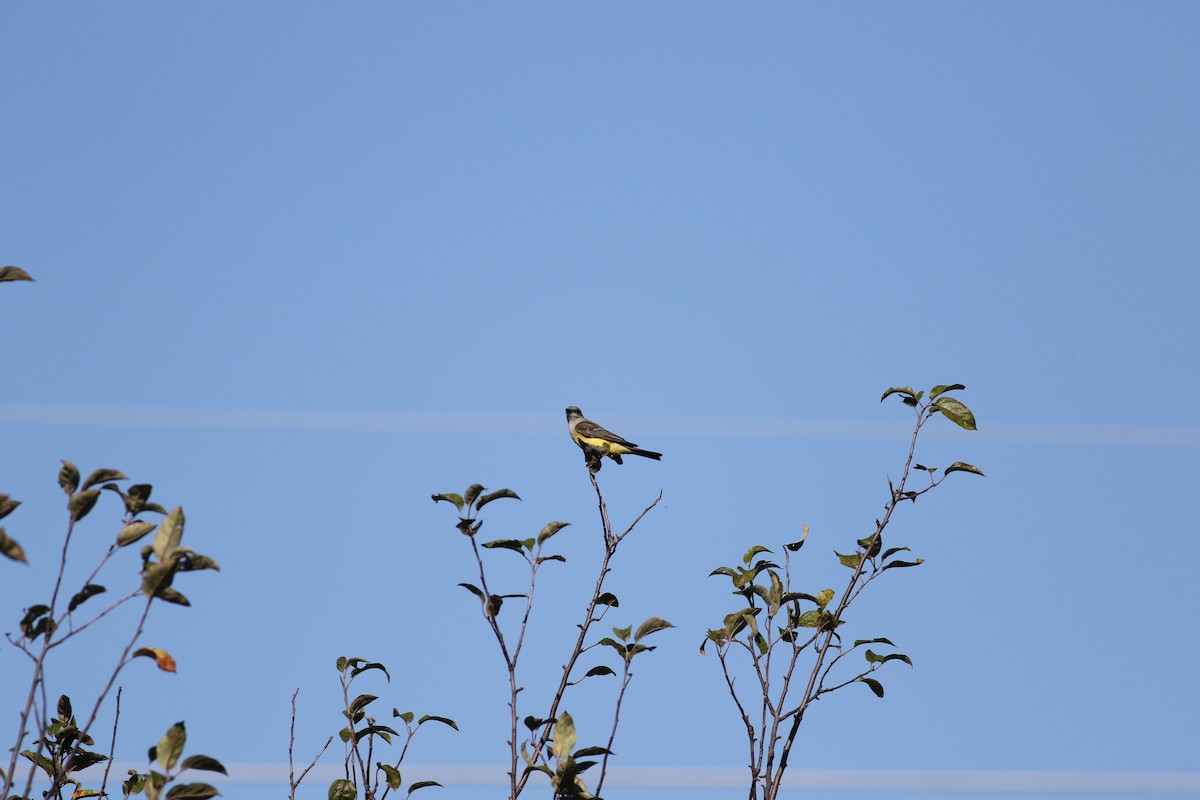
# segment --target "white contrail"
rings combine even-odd
[[[1183,795],[1200,793],[1200,773],[1068,772],[793,769],[788,774],[785,794],[807,790],[893,792],[918,792],[1080,794],[1144,794]],[[733,789],[747,786],[748,770],[727,768],[649,768],[628,767],[611,769],[606,784],[635,789]],[[505,786],[507,779],[503,766],[415,765],[404,767],[403,774],[408,781],[436,780],[446,786]],[[239,785],[288,785],[288,767],[283,764],[230,764],[228,778],[217,774],[197,774],[190,779]],[[341,767],[317,766],[304,779],[311,784],[327,784],[344,773]],[[145,770],[145,765],[114,763],[111,774],[125,775],[127,769]],[[101,767],[94,767],[96,777],[103,771]]]
[[[560,434],[562,426],[558,409],[536,413],[402,412],[357,412],[229,409],[109,408],[60,406],[0,405],[0,425],[141,428],[145,427],[189,430],[332,431],[391,433],[491,434],[496,435]],[[776,438],[854,440],[891,440],[905,435],[908,417],[893,421],[822,420],[778,417],[617,417],[605,420],[624,430],[638,430],[641,437],[680,434],[738,438]],[[987,424],[972,436],[974,440],[1014,444],[1085,445],[1109,445],[1155,447],[1200,447],[1200,428],[1111,425],[1001,424]],[[962,435],[954,426],[936,426],[926,429],[931,439]]]

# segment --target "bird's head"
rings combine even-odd
[[[573,406],[568,406],[565,410],[567,419],[569,422],[573,420],[582,418],[583,416],[580,408]]]

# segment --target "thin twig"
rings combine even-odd
[[[620,710],[626,690],[632,677],[630,670],[630,661],[627,657],[624,664],[622,683],[615,706],[614,712],[613,723],[605,752],[602,759],[601,768],[594,795],[599,796],[606,776],[608,760],[610,756],[619,723]]]
[[[816,658],[800,704],[787,715],[792,717],[792,724],[783,746],[773,785],[768,789],[765,800],[775,800],[796,737],[806,709],[819,695],[816,689],[823,673],[824,660],[835,635],[834,629],[848,605],[858,595],[854,590],[868,560],[865,556],[875,545],[903,497],[906,483],[909,477],[920,430],[929,417],[926,412],[929,406],[917,407],[917,421],[910,440],[910,444],[898,487],[893,487],[889,479],[890,496],[882,519],[877,522],[876,529],[863,551],[864,555],[856,565],[836,609],[832,615],[831,629],[827,630],[824,642],[817,641]]]
[[[4,780],[3,789],[0,793],[0,797],[8,797],[15,780],[15,774],[18,756],[27,733],[27,725],[37,694],[38,687],[42,680],[45,659],[50,649],[50,640],[53,634],[53,630],[48,630],[44,635],[42,650],[35,660],[32,680],[25,704],[19,716],[18,732]],[[66,567],[67,553],[76,520],[71,519],[68,524],[61,555],[59,568],[47,616],[52,622],[55,618],[55,609]],[[32,769],[24,793],[28,795],[32,785]],[[41,753],[41,744],[35,752]]]
[[[115,712],[109,758],[106,762],[101,786],[100,795],[102,797],[106,796],[106,786],[115,753],[115,743],[117,735],[120,711],[120,704],[123,687],[118,687],[115,700]]]
[[[605,501],[594,472],[589,469],[589,477],[597,495],[605,548],[595,586],[582,623],[578,625],[579,631],[575,645],[567,662],[563,667],[562,675],[545,720],[555,719],[567,688],[570,684],[570,677],[574,667],[581,655],[589,648],[585,646],[586,637],[591,625],[599,619],[596,615],[596,609],[607,574],[611,571],[609,565],[619,543],[662,498],[662,493],[642,511],[629,527],[619,536],[613,535]],[[531,736],[533,759],[538,760],[552,734],[552,726],[547,724],[534,742]],[[527,783],[532,771],[526,771],[513,786],[510,800],[515,800]]]

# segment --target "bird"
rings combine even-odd
[[[623,464],[621,456],[631,454],[655,460],[661,460],[661,453],[638,448],[636,444],[617,435],[584,417],[582,411],[576,406],[570,406],[565,409],[569,433],[572,439],[584,452],[585,460],[592,472],[599,472],[602,456],[607,456],[619,464]]]

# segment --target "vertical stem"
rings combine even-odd
[[[898,505],[910,473],[919,433],[927,418],[927,405],[916,408],[917,418],[906,460],[903,467],[899,483],[893,490],[885,509],[885,513],[864,550],[832,617],[834,627],[852,599],[852,591],[862,573],[867,560],[866,555],[874,546]],[[818,642],[816,646],[817,657],[802,699],[795,712],[792,725],[783,747],[774,785],[766,800],[774,800],[777,794],[779,783],[788,764],[789,755],[805,711],[814,698],[814,690],[833,636],[833,629],[829,629],[823,642]]]
[[[17,759],[27,732],[27,724],[37,695],[37,691],[44,678],[44,661],[51,647],[50,640],[54,632],[50,630],[44,634],[42,648],[35,660],[32,680],[25,704],[19,717],[18,734],[13,748],[0,797],[8,797],[14,784]],[[73,531],[75,520],[71,518],[65,535],[54,589],[46,618],[52,622],[55,620],[55,609],[65,572],[68,550]],[[29,782],[24,793],[28,794],[32,779],[32,766]],[[39,741],[36,752],[40,754],[42,747]]]

